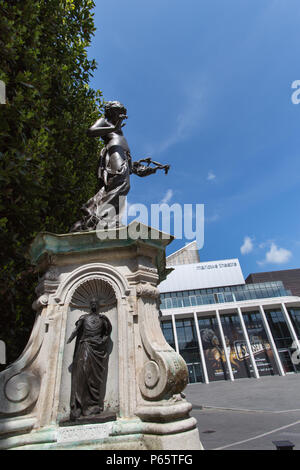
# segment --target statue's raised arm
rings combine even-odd
[[[128,118],[126,114],[120,114],[115,124],[110,123],[107,119],[103,118],[103,117],[98,120],[88,129],[87,134],[92,137],[104,137],[108,134],[112,132],[113,132],[117,133],[120,129],[120,128],[125,126],[125,124],[121,124],[123,120]]]

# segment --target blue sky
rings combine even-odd
[[[205,204],[205,243],[199,254],[202,261],[239,257],[245,277],[251,272],[265,271],[300,267],[300,157],[300,106],[292,103],[292,83],[300,78],[299,41],[300,37],[300,0],[187,0],[183,2],[176,0],[117,0],[110,2],[96,0],[95,19],[97,30],[89,53],[99,64],[91,85],[102,90],[105,100],[118,99],[126,105],[129,117],[124,132],[135,160],[150,155],[155,160],[171,164],[171,169],[167,177],[162,173],[146,178],[132,177],[132,188],[128,198],[130,203],[158,204],[168,195],[170,203]],[[184,246],[186,240],[175,240],[168,249],[168,254]]]

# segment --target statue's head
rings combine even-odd
[[[99,308],[99,303],[98,299],[94,298],[93,297],[90,301],[90,309],[91,313],[97,313]]]
[[[105,117],[110,121],[114,121],[115,119],[119,119],[122,115],[124,119],[127,117],[127,111],[123,104],[122,104],[118,101],[109,101],[105,103]]]

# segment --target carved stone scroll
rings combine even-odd
[[[44,320],[41,314],[37,314],[36,321],[30,339],[24,351],[17,361],[9,367],[0,373],[0,415],[6,416],[24,412],[34,405],[38,398],[40,387],[40,378],[38,372],[35,372],[27,370],[35,360],[38,355],[43,342],[45,329],[43,328]]]
[[[145,363],[139,377],[139,385],[143,398],[150,400],[156,400],[167,399],[180,392],[184,389],[188,381],[188,372],[186,364],[182,357],[173,350],[168,344],[163,336],[158,318],[157,299],[159,292],[157,288],[149,284],[143,285],[137,286],[137,296],[141,298],[138,302],[138,308],[140,320],[140,332],[142,341],[145,349],[150,359]]]

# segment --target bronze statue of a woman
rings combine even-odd
[[[82,416],[92,416],[100,414],[103,410],[103,403],[101,403],[102,389],[105,385],[104,380],[105,380],[108,355],[108,342],[112,329],[111,323],[107,317],[98,313],[99,303],[95,298],[90,301],[90,313],[81,316],[76,323],[76,327],[68,340],[68,344],[77,336],[72,366],[70,413],[70,419],[75,420]]]
[[[118,227],[120,223],[120,219],[122,210],[122,202],[129,191],[130,187],[130,174],[135,174],[142,177],[155,173],[158,169],[162,169],[167,173],[169,169],[169,165],[162,165],[158,162],[154,162],[149,158],[143,159],[133,163],[127,141],[122,132],[123,122],[127,117],[127,110],[119,101],[111,101],[106,103],[105,108],[105,116],[101,118],[88,130],[88,134],[92,137],[101,137],[105,145],[101,152],[98,173],[98,177],[100,184],[100,188],[96,195],[91,198],[82,208],[83,214],[83,218],[72,226],[71,232],[91,230],[96,230],[100,223],[102,228]],[[154,167],[149,166],[154,163]]]

